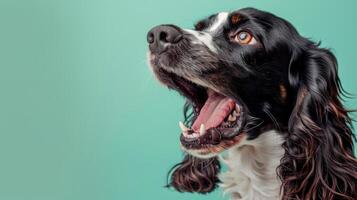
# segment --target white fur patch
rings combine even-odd
[[[277,175],[276,168],[277,168],[284,153],[284,151],[282,147],[283,139],[276,131],[269,131],[264,133],[263,133],[257,138],[253,140],[247,140],[245,139],[236,146],[228,150],[226,157],[222,156],[220,157],[222,162],[228,166],[228,171],[218,176],[222,182],[221,187],[225,191],[223,192],[231,194],[231,200],[276,200],[280,198],[279,195],[281,183]]]
[[[203,44],[209,48],[212,52],[216,53],[218,51],[217,50],[212,39],[212,35],[222,26],[227,19],[229,14],[228,12],[221,12],[216,16],[215,20],[206,30],[202,31],[197,31],[188,29],[184,29],[186,32],[194,36],[197,40],[192,42],[194,44]]]
[[[200,32],[193,30],[188,29],[184,29],[185,31],[194,36],[197,40],[198,41],[193,41],[193,44],[197,44],[201,43],[208,47],[212,52],[217,52],[217,50],[213,43],[212,38],[212,36],[208,33],[204,32]]]
[[[229,13],[227,12],[222,12],[218,14],[216,18],[214,23],[209,27],[208,32],[214,32],[223,25],[224,21],[225,23],[227,19]]]

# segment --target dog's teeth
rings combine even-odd
[[[188,132],[184,131],[182,133],[184,137],[189,137]]]
[[[179,126],[183,132],[187,132],[189,129],[182,123],[184,122],[179,121]]]
[[[235,110],[234,110],[232,114],[234,116],[239,116],[241,114]]]
[[[236,104],[235,109],[236,112],[239,113],[240,113],[241,109],[239,105]]]
[[[194,138],[198,137],[198,133],[191,133],[193,134],[188,134],[184,137],[189,138]]]
[[[236,115],[232,114],[230,114],[228,118],[229,121],[235,121],[236,119]]]
[[[204,135],[206,131],[204,124],[201,124],[200,129],[200,135]]]

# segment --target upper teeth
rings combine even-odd
[[[236,103],[235,110],[237,113],[240,113],[241,110],[240,105],[239,107]]]
[[[236,120],[236,116],[233,112],[233,114],[230,114],[228,118],[229,121],[235,121]]]
[[[201,136],[205,134],[206,130],[204,124],[201,124],[200,129],[199,131]]]

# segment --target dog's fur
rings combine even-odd
[[[168,184],[180,192],[189,192],[208,193],[216,188],[218,182],[226,192],[232,193],[232,199],[322,199],[326,200],[337,199],[357,200],[357,161],[353,152],[354,137],[351,128],[351,119],[341,102],[340,96],[343,91],[338,76],[336,59],[330,50],[319,47],[319,44],[301,36],[289,22],[272,14],[251,8],[247,8],[232,12],[213,15],[197,24],[195,30],[185,30],[170,24],[183,34],[180,42],[167,47],[163,53],[158,54],[150,53],[149,60],[156,77],[165,85],[179,92],[189,100],[185,106],[186,124],[191,124],[197,115],[197,107],[203,106],[201,99],[207,98],[206,88],[211,88],[226,96],[236,100],[244,106],[246,115],[244,126],[241,130],[239,142],[232,145],[223,145],[218,149],[227,149],[227,155],[219,155],[213,149],[209,157],[201,158],[187,154],[182,162],[173,167]],[[257,41],[256,45],[243,46],[233,42],[230,37],[241,29],[250,31]],[[218,157],[228,166],[228,171],[219,175],[221,166]],[[190,148],[185,150],[190,153]]]
[[[284,153],[283,149],[281,146],[283,142],[282,136],[275,131],[268,131],[257,138],[253,140],[245,140],[233,148],[229,148],[227,157],[220,156],[222,162],[228,166],[228,171],[218,176],[222,182],[220,185],[224,190],[225,194],[230,192],[232,199],[253,199],[257,200],[278,199],[281,182],[277,175],[276,170]]]

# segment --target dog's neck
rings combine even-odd
[[[231,193],[231,200],[244,199],[264,200],[269,199],[273,200],[279,198],[280,187],[281,183],[277,175],[277,168],[284,153],[284,151],[282,147],[283,139],[279,133],[275,131],[269,131],[262,134],[257,138],[252,140],[245,140],[235,147],[228,150],[227,155],[220,157],[222,162],[226,164],[228,168],[227,172],[221,173],[219,177],[222,182],[221,186],[224,190],[224,193]]]

